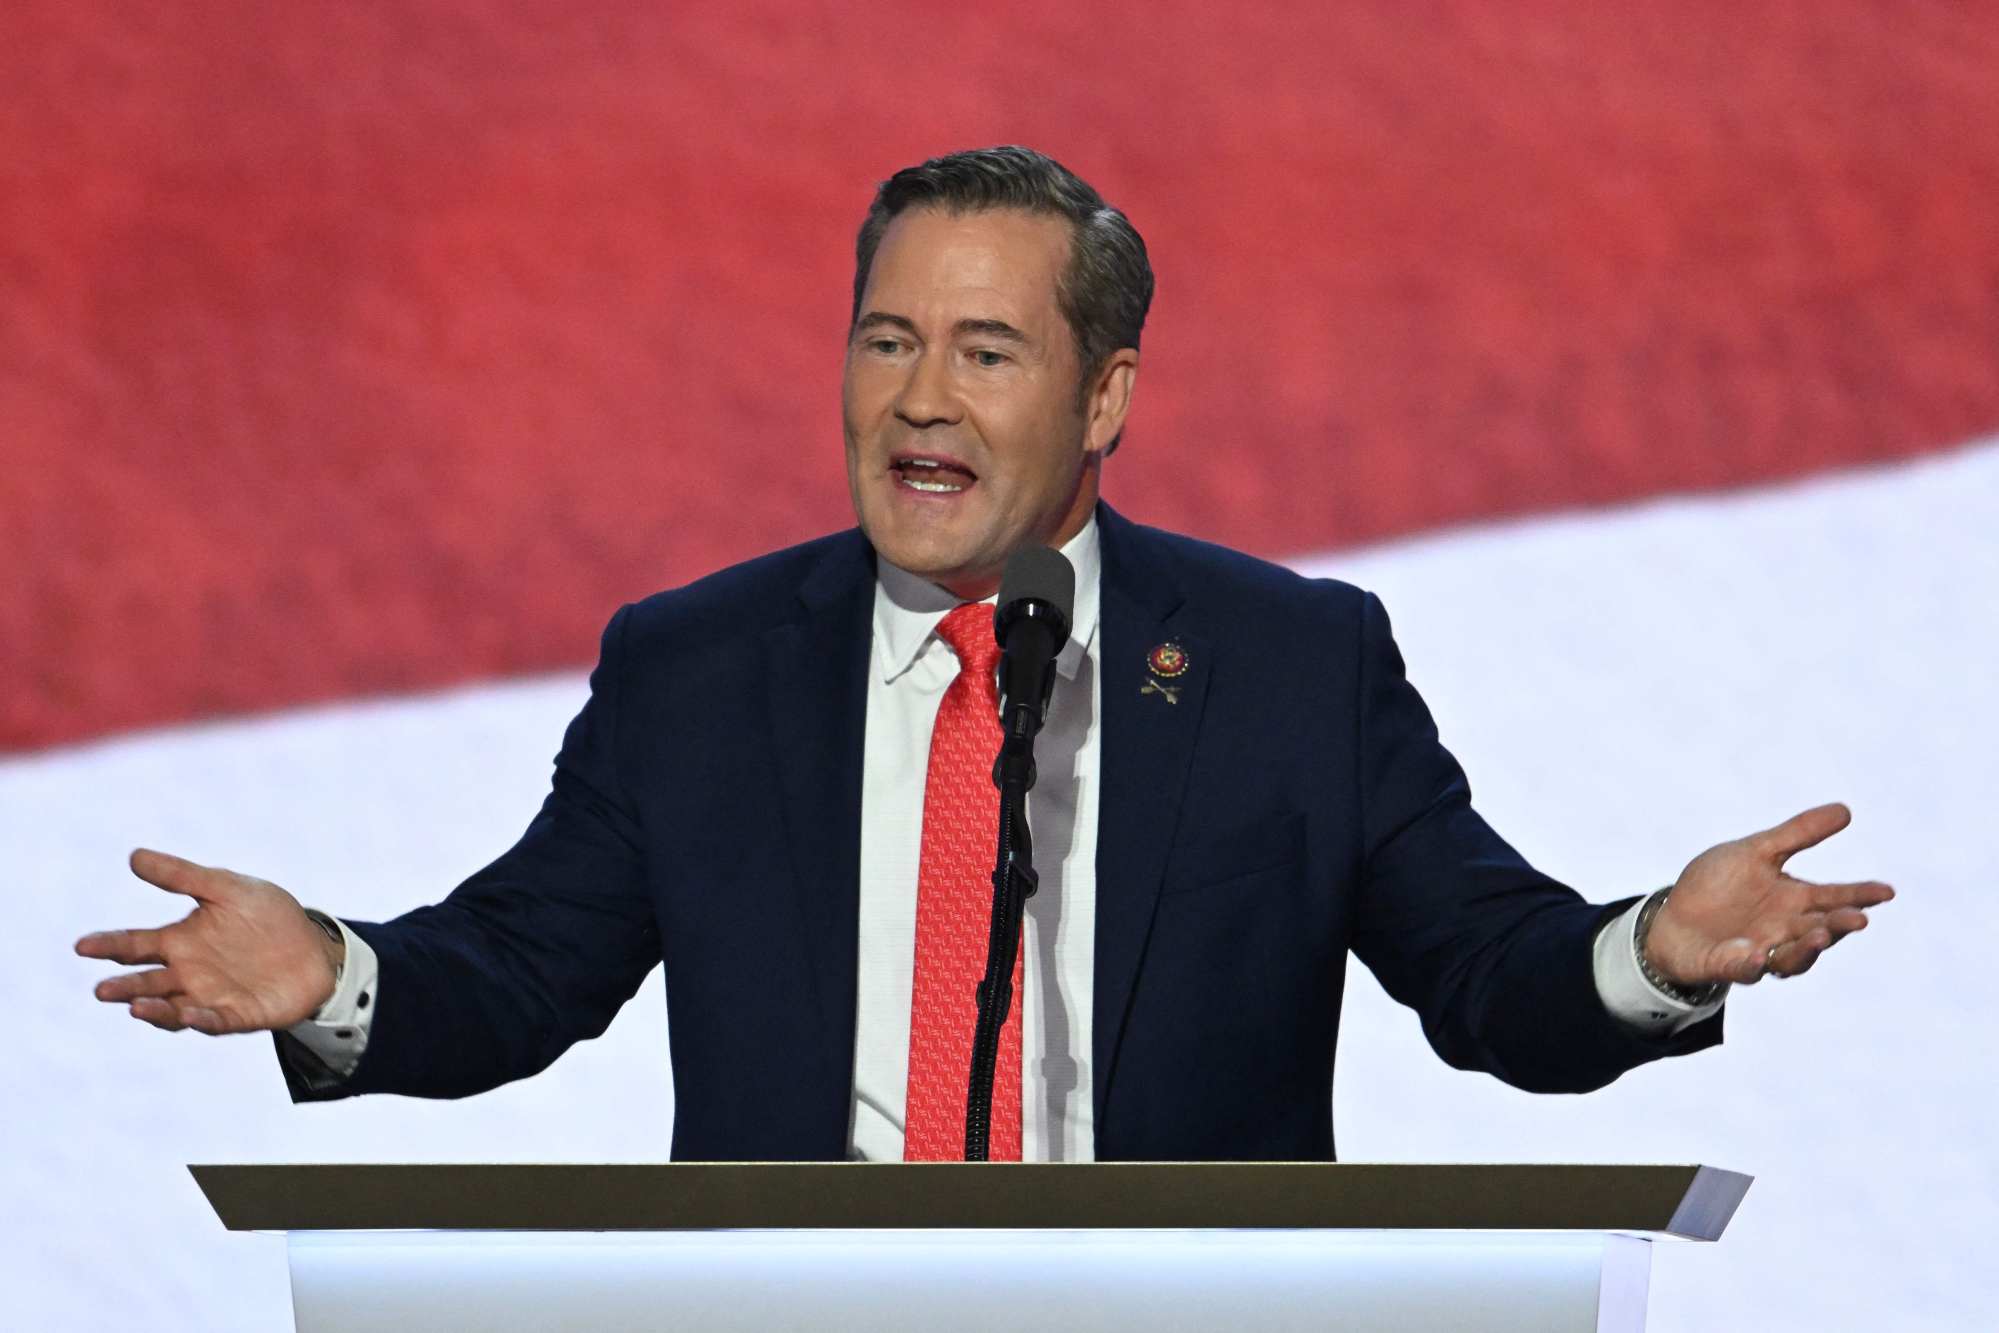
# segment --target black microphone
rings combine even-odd
[[[1067,640],[1073,611],[1075,576],[1071,564],[1058,552],[1045,546],[1016,550],[1003,570],[995,617],[995,635],[1002,652],[999,676],[1003,741],[992,772],[999,799],[999,836],[993,877],[994,896],[984,976],[977,988],[977,1009],[967,1090],[965,1154],[968,1161],[989,1160],[993,1095],[1000,1033],[1013,1002],[1012,970],[1018,952],[1025,901],[1037,888],[1025,800],[1036,779],[1032,749],[1052,695],[1056,655]]]
[[[995,614],[995,635],[1002,652],[999,674],[1000,709],[1004,740],[1001,759],[1030,757],[1033,741],[1044,722],[1055,679],[1054,661],[1068,637],[1074,604],[1075,578],[1073,567],[1060,552],[1048,547],[1032,546],[1015,551],[1004,567]]]

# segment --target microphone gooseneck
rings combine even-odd
[[[1013,963],[1018,954],[1025,900],[1037,889],[1025,800],[1036,779],[1032,745],[1044,723],[1056,676],[1055,660],[1067,638],[1073,613],[1075,575],[1067,559],[1049,547],[1028,547],[1014,553],[1004,569],[995,615],[995,634],[1002,651],[999,680],[1002,743],[992,771],[1000,805],[993,906],[985,972],[977,991],[978,1008],[968,1085],[965,1158],[969,1161],[989,1160],[992,1100],[1000,1034],[1011,1008]]]

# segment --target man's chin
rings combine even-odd
[[[882,553],[884,559],[899,568],[928,582],[947,589],[968,600],[977,600],[989,595],[1000,579],[1000,566],[986,567],[972,562],[916,559],[898,559],[887,553]]]
[[[982,589],[976,597],[988,595],[992,589],[985,584],[996,586],[1003,561],[982,560],[978,547],[963,541],[938,540],[936,536],[913,538],[904,534],[886,534],[886,540],[870,532],[878,557],[899,569],[967,597],[971,596],[969,589]]]

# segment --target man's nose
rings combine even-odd
[[[916,356],[895,402],[895,414],[907,424],[917,427],[957,423],[962,412],[944,357],[931,351],[924,351]]]

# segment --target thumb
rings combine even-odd
[[[205,866],[156,850],[142,848],[132,851],[128,864],[136,876],[160,888],[192,897],[199,902],[215,902],[227,898],[233,886],[233,877],[228,872]]]
[[[1847,827],[1852,818],[1850,809],[1842,803],[1835,802],[1815,807],[1797,814],[1780,824],[1752,836],[1750,843],[1780,869],[1792,855],[1821,842]]]

